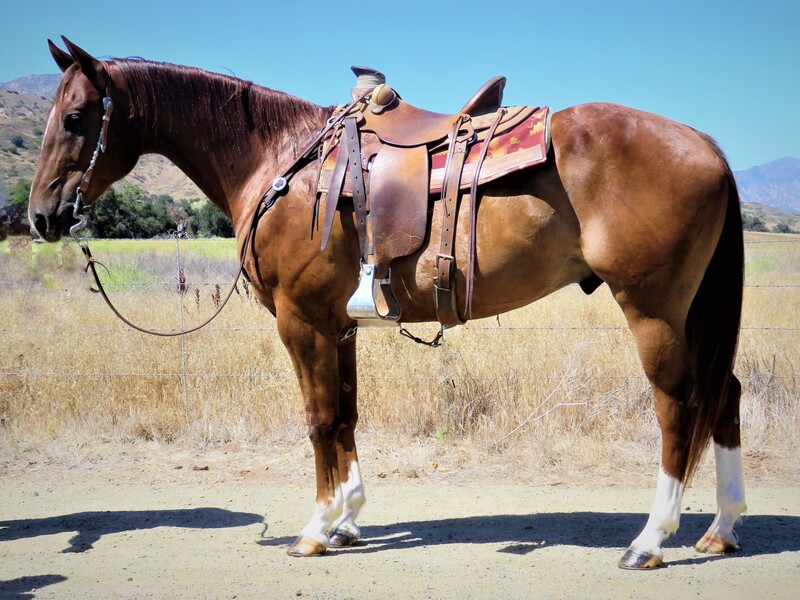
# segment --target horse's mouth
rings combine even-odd
[[[60,240],[62,236],[70,233],[71,228],[82,221],[75,214],[75,201],[72,202],[60,202],[56,212],[49,217],[41,213],[36,213],[33,219],[33,227],[40,237],[48,242],[56,242]]]

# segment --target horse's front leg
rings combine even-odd
[[[361,508],[365,502],[364,488],[359,466],[355,440],[355,430],[358,418],[357,401],[356,334],[340,342],[338,355],[339,359],[339,403],[341,423],[336,441],[343,506],[342,514],[335,522],[330,533],[330,543],[332,547],[346,547],[355,544],[361,537],[360,530],[355,521]]]
[[[288,550],[290,556],[313,556],[323,554],[330,545],[329,532],[342,511],[343,502],[340,486],[337,451],[337,440],[341,423],[339,408],[339,385],[337,336],[320,332],[317,328],[300,318],[279,311],[278,328],[280,335],[292,358],[304,399],[308,432],[314,451],[317,483],[316,504],[311,519]]]

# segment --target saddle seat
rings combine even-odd
[[[360,130],[374,133],[382,142],[397,146],[407,147],[431,144],[446,138],[462,115],[477,117],[498,111],[501,106],[506,77],[497,75],[488,80],[456,114],[438,113],[419,108],[403,101],[397,93],[383,83],[374,88],[373,97],[368,109],[363,112],[364,121],[360,124]],[[353,67],[354,72],[361,74],[367,72],[372,76],[382,77],[382,73],[363,67]],[[352,90],[354,98],[364,92],[366,88],[357,87]],[[376,96],[383,96],[383,100],[376,101]]]

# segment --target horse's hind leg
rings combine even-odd
[[[681,500],[684,489],[683,481],[688,461],[689,437],[691,423],[688,405],[692,390],[688,353],[683,327],[682,309],[670,317],[666,299],[661,298],[659,310],[640,311],[625,293],[617,293],[616,297],[625,313],[634,336],[643,367],[654,391],[656,411],[662,435],[662,452],[655,497],[647,523],[620,560],[619,567],[627,569],[647,569],[660,566],[663,560],[662,544],[679,526]],[[661,310],[663,314],[655,316]]]
[[[344,547],[353,545],[361,538],[360,530],[355,522],[359,512],[365,501],[364,488],[359,466],[354,434],[358,418],[357,399],[356,336],[353,335],[342,342],[339,347],[339,406],[341,423],[336,442],[343,506],[342,514],[334,523],[329,534],[331,547]]]
[[[737,540],[733,530],[734,526],[746,509],[743,476],[743,468],[740,441],[739,401],[741,393],[741,385],[736,378],[732,377],[729,389],[728,400],[714,432],[714,445],[717,483],[717,514],[710,528],[694,547],[701,552],[718,553],[726,553],[735,550],[737,546]]]

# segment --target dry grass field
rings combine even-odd
[[[0,244],[0,448],[56,442],[73,447],[104,442],[133,443],[143,440],[200,448],[228,445],[306,445],[301,399],[290,363],[277,335],[273,317],[259,305],[242,281],[221,316],[200,332],[169,340],[132,331],[113,316],[82,272],[82,259],[76,244],[39,245],[18,238]],[[617,471],[653,473],[657,465],[659,438],[649,389],[624,319],[604,285],[589,298],[574,285],[523,309],[449,331],[442,349],[426,349],[400,336],[394,328],[359,331],[361,437],[395,451],[406,451],[406,462],[439,460],[466,467],[480,462],[504,469],[521,465],[538,472],[568,471],[613,476]],[[743,420],[747,469],[765,477],[797,477],[800,452],[800,373],[800,237],[754,234],[746,237],[747,267],[744,315],[737,372],[744,385]],[[213,311],[235,271],[235,249],[231,240],[99,241],[92,243],[93,254],[108,267],[109,291],[125,315],[145,327],[169,329],[200,323]],[[435,325],[411,327],[417,336],[433,338]]]

